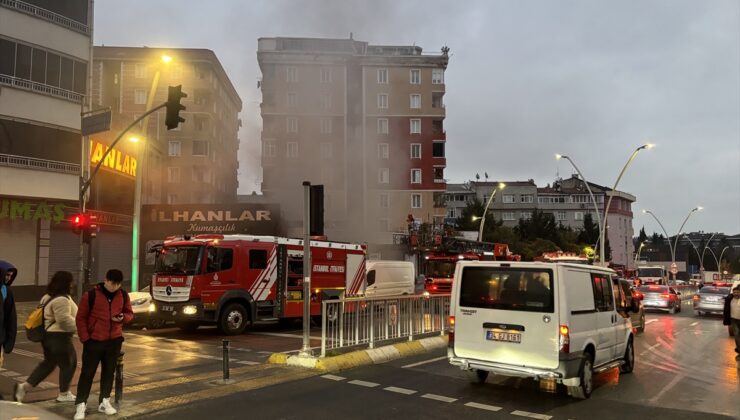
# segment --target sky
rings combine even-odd
[[[620,0],[505,0],[452,2],[436,0],[271,0],[263,1],[99,0],[95,2],[94,44],[98,45],[213,49],[242,98],[239,191],[245,194],[259,189],[260,161],[259,68],[256,55],[258,37],[308,37],[353,38],[375,44],[418,45],[426,52],[438,52],[442,46],[449,46],[451,55],[446,77],[447,182],[463,182],[487,172],[492,179],[508,181],[534,179],[540,187],[574,172],[567,162],[554,160],[555,153],[568,154],[591,182],[611,187],[632,152],[643,143],[654,143],[657,147],[639,153],[617,188],[638,197],[633,206],[635,232],[644,226],[648,233],[661,229],[642,209],[653,210],[673,236],[692,207],[705,207],[688,221],[684,230],[740,234],[740,2],[733,0]]]

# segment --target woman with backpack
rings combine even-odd
[[[66,271],[59,271],[54,274],[40,303],[43,311],[44,323],[44,332],[42,343],[44,358],[38,365],[24,383],[16,385],[14,392],[15,400],[21,403],[28,389],[35,387],[50,375],[57,366],[59,367],[59,385],[60,391],[56,401],[61,402],[74,402],[76,397],[68,390],[75,372],[77,361],[77,355],[73,343],[73,335],[76,331],[76,324],[75,319],[78,308],[70,296],[73,282],[73,275]]]

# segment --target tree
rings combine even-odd
[[[515,230],[522,241],[533,241],[537,239],[544,239],[549,240],[555,243],[559,241],[558,229],[553,214],[545,213],[535,208],[530,219],[520,219],[518,225]]]
[[[461,216],[456,219],[456,225],[459,230],[464,231],[479,231],[481,220],[478,218],[484,213],[484,205],[476,197],[461,211]],[[503,225],[503,221],[496,221],[489,208],[489,211],[486,216],[482,240],[485,241],[492,241],[496,230]]]
[[[655,232],[652,235],[651,242],[653,245],[658,246],[663,245],[665,239],[662,234],[657,234],[659,233]]]
[[[648,240],[648,237],[645,231],[644,225],[640,230],[636,246],[638,246]]]
[[[584,217],[584,225],[577,238],[578,242],[592,246],[595,244],[598,239],[599,235],[599,227],[594,222],[591,214],[587,213]]]

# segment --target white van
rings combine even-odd
[[[381,297],[407,295],[414,294],[415,284],[415,272],[413,262],[375,260],[366,262],[366,277],[367,285],[365,289],[365,296],[370,297]]]
[[[617,275],[611,269],[579,264],[532,262],[482,262],[461,262],[457,264],[450,304],[450,327],[448,355],[451,364],[475,373],[476,381],[484,382],[490,372],[505,376],[551,379],[567,386],[569,394],[577,398],[588,398],[593,390],[593,374],[618,366],[621,373],[630,373],[634,367],[633,333],[628,313],[632,308],[616,307],[614,292],[611,279]]]

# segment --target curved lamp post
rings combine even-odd
[[[713,256],[715,260],[717,268],[718,273],[720,273],[720,279],[721,277],[721,272],[722,274],[721,266],[720,266],[724,252],[729,248],[729,246],[725,246],[721,251],[719,259],[718,260],[716,255],[710,247],[709,250]]]
[[[693,242],[688,236],[689,235],[684,234],[684,238],[686,238],[689,242],[695,251],[699,260],[700,264],[700,272],[703,276],[703,270],[704,272],[702,258],[700,253],[699,253],[698,249]]]
[[[602,266],[606,266],[605,255],[605,241],[607,233],[607,228],[608,214],[611,202],[618,187],[620,181],[626,171],[639,152],[644,149],[650,149],[654,147],[654,144],[648,143],[636,148],[622,169],[612,189],[612,195],[611,193],[604,209],[604,215],[602,219],[602,226],[599,246],[600,250],[600,262]]]
[[[672,264],[675,264],[675,253],[678,239],[682,232],[683,228],[690,217],[694,212],[703,210],[703,207],[697,206],[690,211],[684,220],[679,229],[676,235],[676,239],[672,244],[670,237],[662,223],[658,218],[652,211],[644,209],[641,211],[645,214],[650,214],[656,221],[660,226],[666,236],[671,254],[671,260]],[[673,275],[674,280],[676,275]]]
[[[639,246],[638,250],[635,256],[634,263],[635,266],[637,266],[637,262],[639,261],[640,254],[642,249],[645,245],[645,241],[642,241]]]
[[[487,201],[485,206],[483,212],[482,216],[480,216],[481,222],[479,228],[478,241],[482,243],[482,238],[485,221],[485,217],[487,213],[495,195],[499,191],[507,186],[503,182],[498,184],[498,187],[493,190],[491,195]],[[477,221],[477,217],[474,216],[473,219]]]
[[[570,157],[566,155],[556,154],[555,156],[556,160],[565,159],[570,163],[577,172],[581,179],[584,183],[586,187],[594,207],[597,220],[597,224],[599,231],[599,241],[603,234],[602,230],[602,226],[600,213],[597,202],[594,195],[591,190],[588,182],[583,174]]]
[[[702,271],[703,273],[703,259],[705,255],[705,253],[711,243],[711,241],[716,234],[716,232],[710,236],[708,241],[706,243],[702,251],[701,257],[701,261]]]

